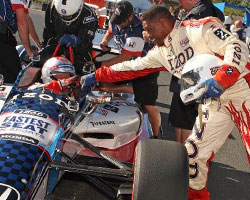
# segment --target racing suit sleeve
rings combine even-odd
[[[239,78],[241,73],[245,71],[248,58],[248,53],[246,44],[241,41],[236,37],[229,32],[219,23],[208,22],[210,23],[204,25],[203,33],[202,34],[205,39],[205,41],[210,49],[214,52],[220,55],[224,55],[223,63],[220,68],[216,73],[213,79],[221,85],[224,90],[234,84]]]
[[[126,61],[107,67],[104,66],[96,70],[95,75],[95,77],[97,81],[110,82],[116,82],[126,80],[131,80],[135,78],[145,76],[151,73],[159,71],[167,71],[167,70],[162,64],[157,57],[158,53],[157,52],[161,50],[157,47],[156,47],[151,50],[148,53],[145,57],[138,57],[138,58],[134,60]]]
[[[56,37],[54,27],[55,29],[54,22],[54,17],[52,16],[53,14],[54,9],[53,9],[51,4],[53,3],[50,2],[45,12],[45,26],[43,32],[43,37],[45,47],[48,43],[48,42],[51,38],[55,38]]]
[[[225,29],[221,23],[214,23],[214,21],[211,21],[205,24],[204,24],[201,35],[200,39],[204,38],[205,43],[207,47],[207,48],[211,50],[211,52],[218,54],[218,55],[223,57],[224,55],[223,65],[229,65],[236,68],[239,72],[240,73],[242,73],[245,69],[248,59],[248,50],[246,44],[233,35]],[[212,20],[216,20],[215,18]]]

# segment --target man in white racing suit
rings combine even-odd
[[[82,77],[82,89],[84,90],[97,81],[113,82],[130,79],[135,77],[142,76],[155,71],[166,70],[180,78],[183,67],[188,60],[196,55],[205,54],[217,55],[223,59],[223,64],[217,72],[214,77],[203,83],[207,86],[207,90],[204,94],[203,98],[212,98],[211,104],[207,108],[207,113],[203,120],[203,128],[199,127],[199,119],[197,119],[190,136],[185,143],[188,152],[190,168],[189,191],[189,199],[196,199],[209,200],[210,196],[207,190],[207,185],[209,162],[228,137],[234,126],[237,126],[241,134],[250,162],[250,141],[249,137],[250,117],[250,71],[250,63],[248,63],[248,50],[246,44],[241,41],[225,29],[222,24],[217,18],[211,17],[198,20],[186,20],[181,22],[173,18],[166,7],[158,6],[153,6],[144,13],[143,18],[143,24],[144,30],[148,32],[151,40],[157,45],[154,49],[150,50],[146,56],[107,67],[103,66],[94,73]]]

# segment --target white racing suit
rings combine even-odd
[[[245,44],[225,29],[218,19],[211,17],[202,19],[196,20],[176,21],[174,28],[164,40],[164,45],[160,47],[156,47],[148,52],[147,56],[134,60],[128,61],[114,65],[109,68],[103,67],[97,70],[95,76],[97,81],[113,82],[145,75],[148,73],[159,70],[166,70],[173,74],[179,78],[184,65],[191,57],[201,54],[210,54],[224,57],[223,64],[227,64],[236,67],[240,73],[240,76],[235,84],[225,90],[218,100],[214,100],[203,109],[206,110],[203,121],[203,128],[200,129],[198,117],[192,131],[192,133],[185,144],[189,157],[190,171],[189,169],[190,176],[189,187],[190,185],[189,199],[210,199],[207,189],[208,163],[223,144],[232,130],[234,126],[237,126],[242,138],[250,161],[250,135],[249,131],[250,123],[250,72],[249,74],[250,65],[248,62],[248,50]]]

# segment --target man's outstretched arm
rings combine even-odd
[[[157,49],[154,49],[149,52],[145,57],[138,57],[138,58],[134,60],[126,61],[113,65],[109,67],[104,66],[96,70],[95,77],[97,81],[110,82],[116,82],[126,80],[131,80],[135,78],[145,76],[151,73],[159,71],[167,71],[167,70],[161,63],[158,59]]]

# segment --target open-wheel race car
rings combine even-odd
[[[46,88],[44,84],[34,89],[28,89],[31,85],[38,81],[41,68],[34,63],[29,65],[21,71],[14,85],[4,84],[0,86],[1,93],[0,132],[0,200],[27,200],[60,199],[52,194],[65,171],[78,174],[93,185],[109,199],[158,200],[169,199],[180,200],[187,199],[188,187],[188,161],[186,149],[182,144],[164,140],[150,139],[148,123],[142,110],[128,94],[115,95],[100,91],[93,91],[76,100],[64,95],[54,93]],[[83,194],[84,199],[89,199]],[[72,90],[78,89],[72,86]]]

